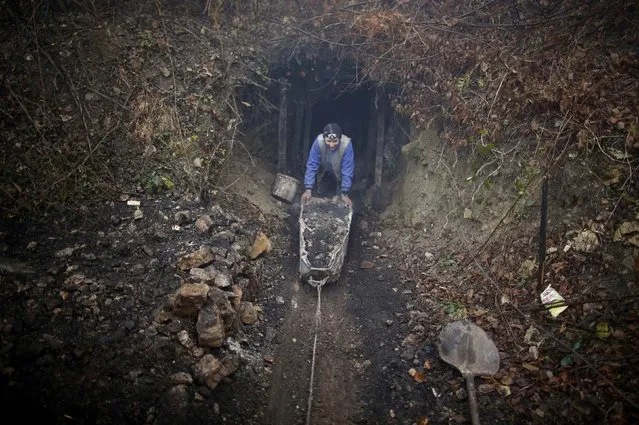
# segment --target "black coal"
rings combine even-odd
[[[349,224],[348,217],[350,210],[346,204],[342,203],[334,203],[309,203],[304,206],[303,219],[306,227],[303,232],[303,236],[307,253],[307,258],[310,264],[314,268],[327,268],[330,264],[330,253],[342,245],[349,229]]]

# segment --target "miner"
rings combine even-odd
[[[343,201],[351,205],[350,192],[352,185],[354,166],[354,152],[350,138],[342,133],[340,126],[335,123],[329,123],[324,127],[323,132],[316,137],[310,150],[306,166],[304,181],[305,190],[302,196],[302,201],[308,201],[312,196],[312,190],[317,184],[316,193],[321,196],[340,196]]]

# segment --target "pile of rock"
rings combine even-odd
[[[270,251],[270,242],[264,233],[258,232],[251,246],[244,246],[236,240],[235,233],[228,230],[228,220],[221,224],[213,217],[207,215],[199,217],[196,221],[197,232],[210,234],[209,243],[202,245],[196,250],[180,257],[177,262],[177,269],[182,276],[180,286],[175,293],[169,296],[169,302],[165,308],[160,311],[155,320],[159,324],[171,322],[174,318],[195,320],[194,335],[183,329],[177,335],[179,342],[200,360],[194,367],[195,379],[213,390],[226,376],[231,374],[239,367],[240,355],[238,348],[226,350],[222,358],[218,359],[211,353],[205,354],[207,348],[219,348],[225,345],[235,345],[235,340],[229,343],[229,338],[243,339],[244,325],[252,325],[259,321],[261,309],[251,301],[251,294],[260,286],[261,270],[259,263],[253,261],[263,253]],[[184,211],[176,214],[176,221],[184,221]]]

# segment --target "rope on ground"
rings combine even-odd
[[[309,280],[309,284],[316,287],[318,299],[315,317],[315,330],[313,346],[310,381],[309,388],[309,396],[307,410],[306,425],[310,425],[311,421],[311,415],[313,396],[314,376],[316,359],[317,343],[319,331],[321,323],[321,289],[323,285],[328,279],[328,277],[320,281]]]

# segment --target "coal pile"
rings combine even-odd
[[[310,264],[314,268],[328,268],[331,260],[330,253],[342,246],[344,240],[348,233],[350,221],[349,217],[350,209],[345,203],[315,203],[309,202],[304,207],[303,218],[305,227],[303,230],[303,236],[307,253],[307,258]]]

